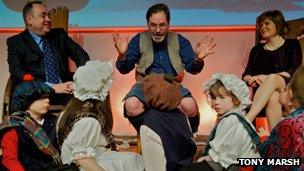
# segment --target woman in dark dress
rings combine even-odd
[[[267,11],[258,16],[257,24],[258,22],[257,28],[265,42],[258,44],[251,50],[248,63],[242,77],[245,82],[256,90],[253,100],[253,104],[250,110],[246,116],[252,122],[265,106],[266,108],[266,115],[270,130],[282,119],[282,111],[281,106],[278,101],[279,94],[277,90],[285,88],[290,79],[295,71],[300,65],[302,61],[302,57],[301,48],[298,40],[286,39],[283,38],[285,27],[285,19],[281,12],[277,10]]]

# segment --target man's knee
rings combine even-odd
[[[191,97],[187,97],[182,99],[180,104],[179,104],[178,108],[189,117],[193,117],[197,115],[198,113],[198,108],[195,100]]]
[[[144,113],[144,106],[142,102],[136,97],[130,97],[125,100],[125,104],[124,104],[126,112],[127,115],[130,116],[136,116],[142,113],[143,111]]]

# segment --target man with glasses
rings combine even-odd
[[[56,91],[50,96],[51,104],[65,104],[71,96],[73,89],[71,79],[72,81],[72,75],[69,70],[69,63],[68,56],[76,63],[77,67],[83,65],[89,60],[89,56],[78,44],[73,41],[63,29],[51,29],[51,22],[47,8],[41,1],[33,1],[25,5],[23,9],[23,17],[26,27],[24,31],[7,39],[8,53],[8,61],[11,77],[15,85],[23,81],[29,75],[35,79],[38,79],[43,81]]]
[[[125,99],[124,110],[126,116],[138,132],[143,120],[143,114],[145,110],[145,100],[140,81],[147,75],[151,73],[155,73],[173,76],[177,82],[181,82],[184,74],[184,70],[192,74],[196,74],[200,73],[204,65],[203,59],[208,55],[214,53],[212,50],[216,44],[214,43],[212,38],[206,38],[197,44],[194,52],[189,41],[181,35],[173,32],[169,31],[170,13],[169,8],[164,4],[155,4],[148,9],[146,16],[148,30],[142,33],[137,34],[128,44],[128,38],[123,38],[117,33],[113,34],[113,38],[115,46],[119,54],[116,63],[117,69],[123,74],[127,74],[136,67],[136,83],[127,95]],[[188,116],[193,132],[197,132],[199,122],[198,107],[189,90],[182,87],[180,91],[183,98],[182,99],[178,107],[180,110]]]

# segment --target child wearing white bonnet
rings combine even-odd
[[[239,103],[238,107],[234,108],[234,110],[238,110],[237,112],[241,114],[245,115],[245,109],[248,108],[249,105],[251,105],[250,95],[250,91],[248,87],[245,82],[240,79],[235,75],[231,74],[227,74],[217,73],[212,76],[212,77],[208,82],[203,85],[203,90],[205,93],[210,95],[210,93],[209,89],[218,81],[220,81],[224,87],[222,88],[226,89],[226,91],[231,93],[234,97],[236,97],[239,102]],[[210,96],[207,97],[209,104],[211,101]]]
[[[144,170],[143,159],[139,154],[128,152],[121,152],[111,151],[116,149],[114,138],[112,133],[113,119],[110,105],[109,92],[113,79],[113,66],[111,62],[92,61],[88,61],[85,65],[78,68],[73,78],[74,80],[74,98],[69,103],[60,117],[58,123],[58,139],[61,146],[61,157],[63,163],[78,163],[80,170],[119,170],[117,171],[130,170],[139,171]]]
[[[75,90],[74,92],[74,96],[80,100],[83,101],[87,99],[95,99],[103,101],[105,100],[109,92],[111,85],[113,81],[113,66],[111,62],[102,62],[98,60],[96,61],[88,61],[85,66],[79,67],[76,71],[73,77],[74,83],[73,85]]]
[[[208,94],[208,102],[218,115],[218,120],[209,137],[204,151],[195,166],[196,169],[207,170],[211,168],[215,170],[229,169],[232,167],[238,167],[238,158],[259,158],[260,156],[258,151],[261,145],[260,140],[253,126],[245,117],[245,109],[251,104],[250,97],[250,92],[246,84],[235,75],[229,74],[215,73],[207,83],[203,85],[203,90]],[[184,167],[183,170],[193,170],[194,165]]]

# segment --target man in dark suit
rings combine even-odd
[[[8,53],[8,58],[9,70],[12,78],[15,85],[23,81],[25,76],[29,74],[35,78],[43,81],[55,90],[55,94],[51,95],[51,103],[56,104],[65,104],[68,100],[73,90],[72,81],[72,75],[69,71],[68,58],[69,56],[76,63],[77,67],[85,64],[89,59],[89,55],[75,42],[71,39],[63,29],[51,29],[51,23],[47,7],[39,1],[33,1],[25,5],[23,9],[23,16],[26,27],[24,31],[7,39]]]

